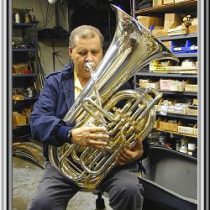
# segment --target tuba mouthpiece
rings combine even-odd
[[[94,63],[92,62],[87,62],[84,64],[84,68],[85,68],[91,72],[95,70]]]

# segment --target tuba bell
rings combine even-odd
[[[154,125],[156,117],[155,106],[163,95],[154,89],[147,89],[143,92],[132,90],[123,90],[117,92],[118,88],[128,81],[134,74],[154,59],[171,59],[177,61],[177,59],[170,50],[165,47],[160,41],[153,37],[151,33],[142,25],[129,15],[116,6],[112,5],[116,15],[116,28],[114,37],[107,51],[92,77],[63,119],[67,125],[71,122],[76,122],[76,127],[85,126],[92,124],[97,125],[102,125],[106,127],[110,136],[108,144],[104,150],[99,150],[74,144],[66,143],[60,147],[49,146],[49,158],[52,165],[64,175],[75,183],[81,188],[85,190],[93,190],[97,187],[107,174],[116,164],[115,159],[120,150],[124,147],[132,148],[135,144],[138,137],[143,141],[145,137],[149,134]],[[91,64],[87,64],[87,68],[91,69]],[[118,104],[123,101],[123,107]]]

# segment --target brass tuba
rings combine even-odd
[[[131,90],[124,90],[117,92],[118,88],[128,81],[135,73],[154,59],[172,59],[177,61],[177,58],[158,40],[154,38],[146,28],[133,18],[116,6],[112,5],[116,14],[117,24],[114,37],[111,44],[106,53],[89,82],[63,119],[67,124],[70,122],[77,122],[76,127],[92,124],[97,125],[103,125],[108,129],[110,137],[107,147],[102,151],[87,147],[87,148],[74,144],[70,144],[66,143],[60,147],[49,146],[49,158],[52,165],[80,187],[86,190],[91,190],[95,189],[107,174],[116,164],[115,158],[120,150],[125,146],[130,148],[134,146],[137,138],[141,138],[142,142],[154,126],[156,115],[154,106],[160,99],[162,95],[154,89],[147,89],[143,92]],[[123,107],[118,104],[123,101]],[[91,72],[91,63],[89,66]]]

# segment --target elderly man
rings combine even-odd
[[[69,47],[69,54],[72,64],[66,67],[62,71],[50,74],[46,79],[44,87],[37,102],[34,104],[34,110],[31,115],[31,129],[34,138],[43,142],[44,148],[44,155],[46,159],[46,166],[44,175],[38,187],[36,195],[28,208],[30,210],[62,210],[66,209],[68,202],[80,189],[77,185],[57,171],[49,162],[47,149],[48,145],[60,146],[67,142],[94,148],[98,149],[102,149],[106,146],[109,139],[108,133],[105,127],[101,126],[85,126],[74,129],[74,124],[67,126],[63,120],[63,118],[91,77],[90,71],[86,70],[85,63],[90,61],[96,68],[103,56],[103,37],[99,30],[92,26],[82,25],[73,30],[70,36]],[[142,194],[143,188],[134,172],[138,169],[138,161],[141,157],[143,153],[143,147],[140,139],[132,150],[125,148],[121,151],[117,157],[118,165],[111,170],[99,186],[102,190],[108,192],[109,196],[110,206],[115,210],[142,210],[143,200]]]

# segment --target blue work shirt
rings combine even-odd
[[[61,146],[68,141],[67,137],[69,129],[73,128],[74,124],[67,126],[63,120],[62,120],[67,112],[74,103],[74,78],[73,69],[70,65],[65,67],[62,71],[53,73],[46,77],[43,88],[37,101],[34,105],[33,110],[31,114],[30,121],[32,136],[35,140],[42,141],[44,144],[44,156],[48,159],[47,145]]]

